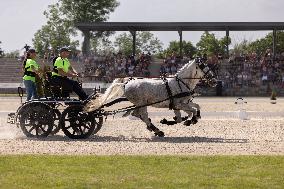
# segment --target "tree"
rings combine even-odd
[[[240,44],[235,45],[232,51],[234,52],[245,53],[252,53],[254,52],[260,55],[266,52],[267,49],[272,49],[273,47],[273,34],[274,33],[270,32],[263,38],[255,40],[256,41],[248,42],[248,41],[244,39]],[[276,34],[276,53],[280,53],[284,52],[284,32],[282,31],[277,31]]]
[[[37,50],[38,51],[40,56],[43,56],[44,52],[49,49],[58,50],[60,47],[65,46],[70,46],[71,48],[75,48],[79,45],[79,41],[73,41],[71,40],[71,36],[77,35],[73,27],[71,22],[65,17],[62,11],[60,11],[60,7],[58,3],[54,4],[56,5],[49,5],[48,9],[49,10],[44,12],[45,17],[46,15],[47,20],[47,24],[42,26],[42,28],[36,32],[32,41],[34,46]]]
[[[81,1],[73,0],[60,0],[61,4],[61,10],[65,13],[67,17],[73,24],[85,22],[102,22],[107,20],[108,19],[108,15],[115,10],[115,9],[119,4],[120,3],[115,0],[79,0]],[[90,46],[90,40],[95,34],[95,33],[85,30],[87,31],[82,31],[84,36],[84,39],[82,47],[83,54],[87,55],[89,54]]]
[[[16,50],[5,54],[5,57],[10,58],[17,58],[21,55],[20,54],[19,50]]]
[[[264,52],[268,49],[272,49],[273,47],[273,34],[274,33],[270,32],[265,37],[252,42],[248,45],[248,47],[251,52],[255,52],[259,54],[266,53]],[[282,31],[277,31],[276,34],[276,52],[274,53],[280,53],[284,52],[284,32]]]
[[[114,44],[118,49],[118,51],[124,53],[122,54],[131,55],[132,53],[132,35],[130,33],[128,34],[125,32],[121,34],[115,38]],[[139,48],[136,48],[137,53],[139,50],[140,52]],[[138,38],[135,39],[138,40]]]
[[[226,55],[227,51],[227,45],[230,45],[231,43],[231,38],[229,37],[227,38],[226,36],[224,37],[219,40],[218,39],[220,50],[219,48],[219,53],[223,54],[221,55]]]
[[[234,53],[232,54],[239,56],[237,55],[245,54],[249,53],[249,43],[246,39],[242,39],[244,40],[239,43],[234,45],[234,47],[231,51],[230,49],[230,53]]]
[[[191,42],[187,42],[183,40],[182,43],[182,50],[183,54],[188,56],[190,57],[194,55],[195,54],[196,54],[197,49],[193,46]],[[170,54],[172,53],[179,54],[180,50],[180,45],[179,41],[171,41],[168,48],[165,51],[165,53]]]
[[[162,42],[150,32],[146,31],[142,31],[144,32],[137,32],[136,39],[136,51],[137,53],[144,52],[158,53],[158,52],[162,51]],[[125,33],[125,32],[116,37],[114,44],[117,47],[119,51],[127,55],[131,55],[132,53],[132,44],[133,38],[131,34],[130,33]]]
[[[139,51],[142,52],[150,52],[155,54],[156,53],[162,51],[162,45],[163,45],[161,41],[156,37],[155,37],[153,33],[146,31],[142,31],[144,32],[138,32],[137,35],[137,41],[136,43]]]
[[[91,45],[93,50],[95,54],[106,54],[111,53],[115,51],[112,41],[110,41],[109,37],[108,39],[109,34],[105,34],[104,32],[103,36],[96,36],[92,38],[91,39]]]
[[[230,44],[232,39],[228,38],[228,42],[226,37],[222,38],[219,40],[216,38],[214,34],[210,33],[207,31],[205,31],[202,35],[200,41],[198,42],[196,46],[198,50],[200,53],[209,55],[221,53],[224,55],[226,51],[226,47],[227,41],[229,45]]]

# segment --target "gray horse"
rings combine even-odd
[[[177,72],[173,78],[155,79],[144,78],[138,79],[116,79],[104,94],[92,100],[86,105],[85,110],[89,112],[99,109],[105,104],[120,97],[124,96],[138,108],[130,112],[128,112],[124,115],[131,115],[139,118],[146,123],[148,130],[153,131],[155,135],[162,137],[165,134],[151,123],[151,120],[148,116],[147,105],[159,108],[169,108],[174,110],[175,116],[175,122],[179,123],[183,121],[180,110],[182,110],[188,114],[188,117],[192,117],[191,120],[187,120],[183,123],[186,125],[195,124],[200,118],[200,108],[198,104],[192,102],[192,95],[197,84],[201,79],[205,79],[211,87],[216,85],[216,80],[213,73],[206,64],[202,63],[199,59],[195,59],[186,64]]]

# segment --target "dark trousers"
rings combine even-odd
[[[84,100],[88,98],[88,96],[84,91],[78,82],[70,79],[66,77],[62,77],[54,76],[51,79],[51,85],[60,86],[62,87],[62,91],[63,93],[70,92],[74,91],[79,97],[82,100]]]

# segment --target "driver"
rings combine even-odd
[[[89,97],[88,96],[84,91],[78,82],[68,78],[69,77],[78,77],[79,75],[77,71],[72,67],[69,60],[68,59],[70,52],[70,50],[66,47],[64,47],[60,49],[59,53],[60,53],[59,57],[56,57],[53,62],[53,70],[52,74],[51,81],[53,85],[61,86],[62,87],[62,91],[63,93],[67,91],[73,91],[79,96],[80,100],[85,100]]]

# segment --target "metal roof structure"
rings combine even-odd
[[[259,30],[268,31],[268,30],[273,31],[273,52],[275,52],[276,46],[276,30],[284,30],[284,22],[92,22],[90,23],[78,23],[75,25],[79,30],[84,31],[130,31],[133,37],[133,55],[136,51],[136,31],[178,31],[180,44],[180,56],[182,56],[182,32],[185,31],[226,31],[226,37],[229,37],[229,31],[255,31]],[[226,46],[227,56],[229,53],[229,43]]]
[[[245,31],[268,30],[284,30],[284,22],[93,22],[91,23],[77,23],[76,26],[79,30],[100,31]]]

